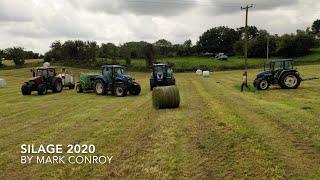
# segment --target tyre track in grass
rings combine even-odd
[[[254,113],[263,114],[271,120],[288,133],[294,135],[297,139],[301,139],[306,146],[316,146],[320,142],[319,133],[320,135],[319,124],[320,122],[318,118],[319,112],[317,106],[315,105],[317,100],[313,98],[318,96],[312,93],[305,93],[306,89],[300,89],[295,90],[274,90],[279,94],[277,97],[277,101],[274,100],[274,93],[269,91],[251,92],[245,97],[247,102],[250,102],[250,107],[247,109],[254,109]],[[234,89],[229,89],[227,85],[235,82],[231,79],[229,77],[227,83],[223,85],[227,92],[233,93],[233,96],[237,97],[242,94]],[[306,104],[312,104],[312,109],[307,111],[302,108]],[[301,96],[308,97],[314,100],[311,102],[306,98],[301,98]],[[298,143],[298,147],[300,147],[302,143]],[[265,108],[268,111],[261,111]],[[288,103],[287,99],[292,101]],[[242,99],[238,101],[244,101]]]
[[[144,115],[140,117],[133,116],[129,117],[137,123],[131,128],[126,130],[121,138],[120,144],[113,148],[117,158],[118,157],[114,164],[112,164],[110,169],[105,170],[105,178],[115,177],[128,178],[159,178],[190,177],[190,169],[195,170],[192,158],[194,154],[189,153],[187,149],[192,149],[193,145],[189,143],[189,134],[186,128],[190,126],[189,123],[192,119],[187,120],[184,114],[187,110],[185,106],[191,103],[191,99],[178,109],[170,110],[163,110],[157,111],[151,108],[151,103],[148,103],[148,108],[145,108]],[[179,81],[180,89],[184,89],[181,91],[181,97],[184,97],[184,90],[187,91],[191,88],[185,89],[183,84],[188,83]],[[181,127],[179,127],[187,122],[188,122],[188,124]],[[186,95],[188,98],[191,94]],[[94,173],[98,175],[102,173]],[[138,138],[140,141],[136,142]]]
[[[285,178],[284,165],[275,156],[272,151],[268,148],[268,145],[262,142],[263,138],[257,134],[250,128],[248,128],[246,122],[221,101],[220,97],[212,96],[209,92],[215,92],[215,90],[210,88],[209,90],[204,87],[208,86],[208,82],[198,81],[195,80],[192,82],[205,103],[207,110],[208,116],[216,120],[215,125],[212,132],[212,136],[217,138],[208,140],[207,145],[213,150],[205,152],[208,157],[214,156],[218,156],[218,160],[211,159],[206,167],[211,170],[212,175],[215,175],[215,178],[220,179],[228,179],[255,178],[260,179],[281,178]]]
[[[115,121],[119,120],[119,123],[116,123],[114,128],[118,130],[122,127],[119,127],[123,121],[117,118],[128,113],[128,109],[125,106],[131,107],[137,104],[132,100],[130,96],[126,101],[131,101],[133,102],[127,103],[116,103],[117,106],[112,107],[113,111],[109,111],[110,114],[105,114],[105,109],[101,108],[102,107],[98,108],[99,105],[93,107],[89,110],[91,114],[94,114],[94,116],[90,118],[90,113],[85,119],[82,123],[86,122],[91,123],[90,126],[84,126],[78,125],[74,128],[70,126],[72,128],[63,127],[67,131],[62,131],[59,133],[61,134],[51,138],[51,140],[45,140],[47,141],[59,143],[63,142],[68,143],[78,143],[87,142],[94,143],[89,141],[91,139],[98,138],[97,134],[95,134],[99,128],[104,125],[109,125],[104,121],[105,119],[100,120],[100,121],[96,119],[96,114],[106,115],[111,117],[111,114],[115,114],[115,116],[109,119],[112,121],[115,120]],[[47,169],[40,166],[34,165],[31,171],[35,171],[34,174],[38,173],[40,168],[44,176],[47,176],[50,171],[52,171],[51,167]],[[28,168],[23,172],[28,172],[31,170]],[[64,171],[58,171],[58,174],[62,175],[60,173]],[[45,139],[37,140],[41,142]],[[118,98],[112,98],[115,100]],[[59,168],[59,165],[55,167]],[[140,105],[139,101],[138,108]],[[68,167],[67,165],[63,167]],[[72,167],[68,169],[73,169]],[[146,101],[142,101],[144,102],[140,102],[143,103]],[[142,99],[142,97],[139,98]],[[64,134],[67,133],[67,135]]]
[[[194,127],[198,125],[193,117],[201,111],[192,109],[197,101],[193,94],[194,90],[190,85],[189,80],[184,79],[182,80],[176,77],[179,83],[180,95],[182,100],[180,108],[176,109],[159,110],[155,113],[161,114],[158,118],[153,117],[156,129],[157,129],[152,135],[150,140],[152,144],[144,154],[140,154],[139,156],[131,166],[139,166],[136,169],[128,172],[128,178],[147,178],[152,179],[160,177],[164,179],[185,178],[194,178],[203,179],[204,175],[204,171],[202,166],[195,166],[196,163],[202,162],[200,153],[196,143],[193,138],[193,136],[201,136],[197,134],[202,132],[195,133]],[[191,110],[194,114],[190,118]]]
[[[320,161],[319,160],[319,151],[315,151],[311,146],[298,138],[280,124],[280,125],[269,117],[261,114],[257,114],[254,108],[246,106],[246,98],[250,99],[248,96],[239,94],[240,93],[234,93],[230,90],[226,89],[221,93],[219,93],[223,90],[211,86],[206,89],[215,89],[216,95],[211,94],[211,96],[216,97],[218,96],[222,104],[226,103],[231,108],[236,106],[235,112],[238,116],[243,118],[247,123],[249,127],[253,129],[264,138],[264,143],[268,144],[268,145],[277,156],[287,166],[286,171],[286,175],[289,177],[314,178],[318,177],[320,173],[319,170]],[[240,104],[241,101],[244,104]]]

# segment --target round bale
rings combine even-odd
[[[179,88],[178,90],[177,86],[166,86],[164,87],[157,87],[153,89],[152,97],[153,103],[154,108],[159,109],[171,108],[175,108],[179,107],[180,103],[180,99]]]
[[[198,69],[196,72],[197,75],[202,75],[202,70]]]
[[[0,88],[2,88],[6,87],[6,83],[5,79],[1,78],[0,79]]]
[[[209,77],[210,73],[209,71],[203,71],[203,77]]]

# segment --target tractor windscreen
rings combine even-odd
[[[164,73],[165,69],[165,67],[163,66],[157,66],[154,68],[155,72]]]
[[[115,68],[114,71],[116,76],[120,76],[125,74],[125,73],[124,69],[119,67],[120,68]]]
[[[39,69],[36,71],[36,76],[43,76],[41,77],[46,76],[47,76],[47,70]]]

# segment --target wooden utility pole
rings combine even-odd
[[[247,75],[248,65],[248,10],[253,7],[252,3],[250,6],[248,5],[245,7],[241,7],[241,10],[246,10],[246,14],[245,27],[245,47],[244,51],[245,59],[245,72]]]

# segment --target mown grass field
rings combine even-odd
[[[89,178],[182,179],[186,178],[197,179],[272,179],[292,178],[297,179],[318,179],[320,175],[320,80],[302,82],[301,88],[294,90],[283,90],[276,88],[272,88],[268,91],[260,92],[253,90],[241,93],[239,89],[242,71],[236,71],[216,72],[208,78],[199,77],[193,73],[177,73],[176,77],[182,100],[180,108],[169,110],[158,110],[152,109],[151,94],[149,90],[147,73],[131,73],[142,86],[142,92],[140,96],[119,98],[108,96],[101,97],[91,93],[79,94],[67,89],[60,94],[49,94],[45,96],[32,95],[27,97],[22,96],[20,92],[20,86],[30,75],[29,69],[24,69],[0,71],[0,77],[7,79],[8,87],[0,90],[0,179],[13,178],[23,179],[46,178]],[[98,155],[113,155],[113,162],[109,165],[41,165],[37,164],[27,165],[20,165],[20,144],[59,144],[95,144]],[[319,76],[320,65],[300,66],[299,69],[304,77]],[[249,74],[251,82],[258,70],[250,70]],[[72,69],[73,73],[77,75],[84,70]]]

